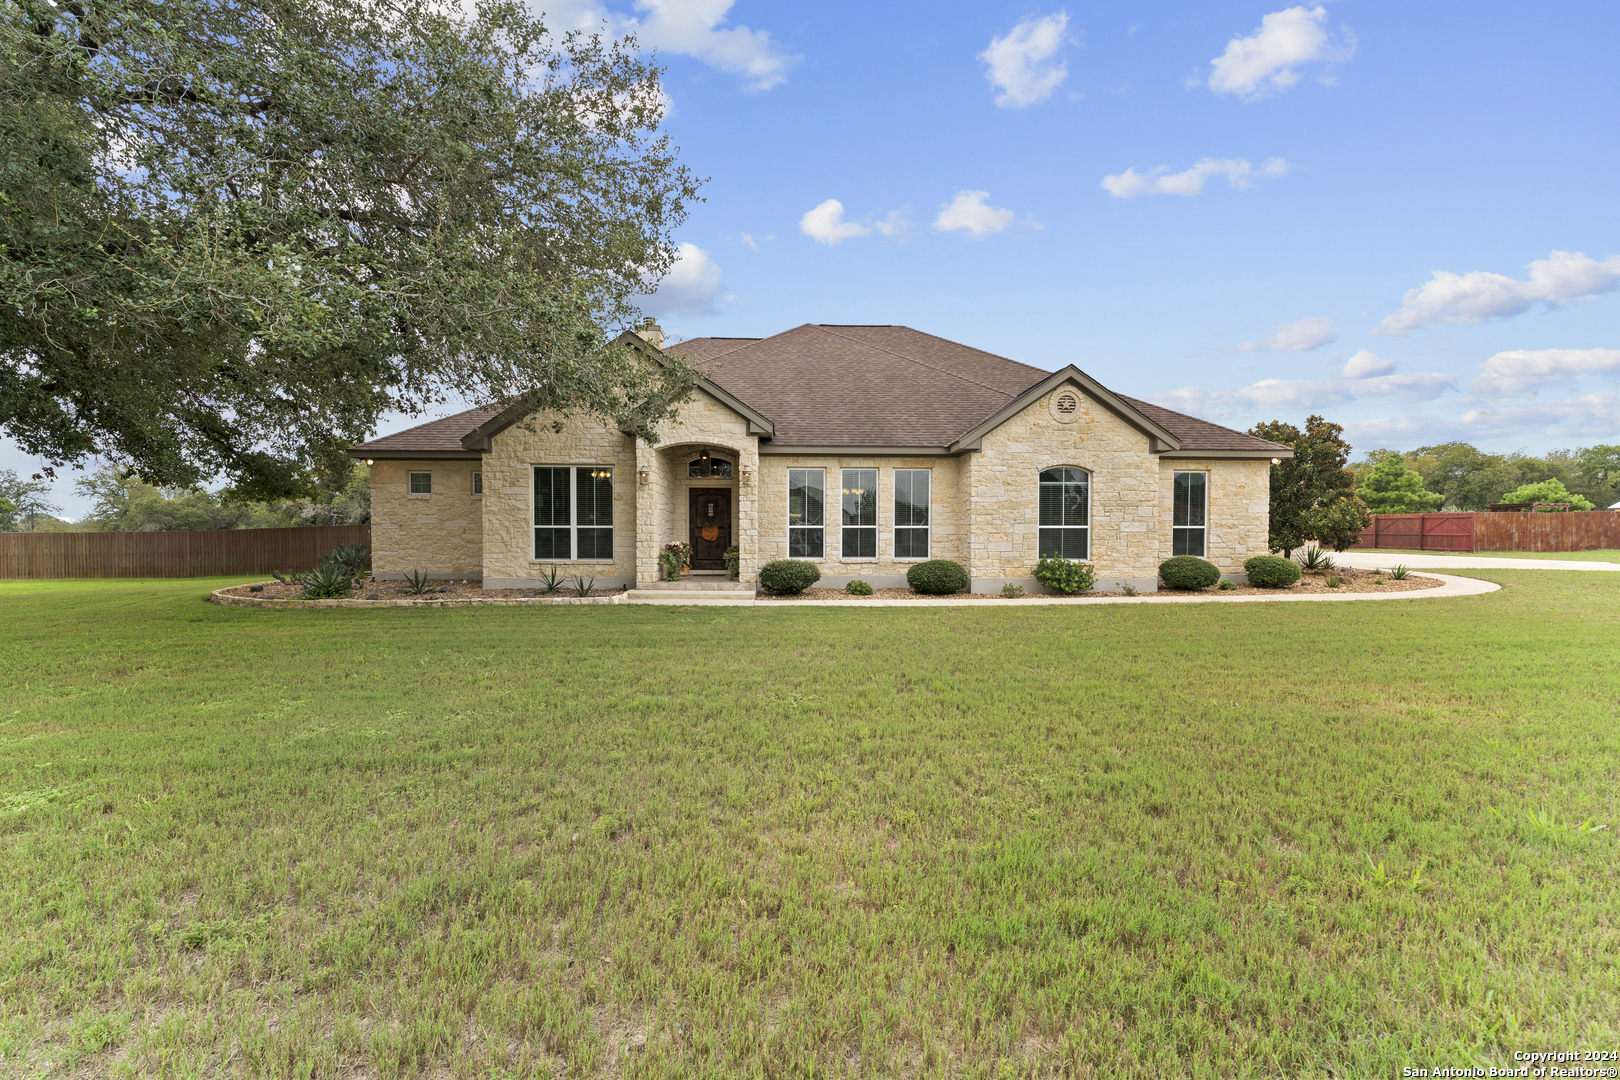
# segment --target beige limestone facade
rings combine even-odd
[[[1174,477],[1183,470],[1208,474],[1206,555],[1226,577],[1242,580],[1242,561],[1267,550],[1270,460],[1253,452],[1196,454],[1166,446],[1154,427],[1071,379],[992,420],[973,444],[923,453],[864,448],[777,451],[751,418],[721,395],[698,391],[660,431],[657,445],[646,445],[598,418],[539,416],[517,421],[487,437],[481,460],[377,461],[372,465],[374,566],[390,577],[418,568],[439,577],[481,575],[487,589],[530,589],[551,566],[564,578],[590,577],[602,588],[657,582],[661,547],[691,538],[688,515],[693,488],[721,489],[728,494],[731,537],[739,549],[740,579],[752,584],[764,562],[789,556],[788,488],[791,469],[821,469],[825,495],[820,584],[837,587],[857,577],[877,587],[901,586],[914,559],[896,556],[896,471],[929,471],[929,557],[959,561],[968,571],[973,592],[997,592],[1008,581],[1039,593],[1033,574],[1039,558],[1039,477],[1043,470],[1065,465],[1089,473],[1088,556],[1100,591],[1155,591],[1158,565],[1171,556]],[[538,465],[611,470],[613,487],[613,557],[596,560],[535,559],[534,470]],[[840,509],[846,469],[875,471],[877,486],[876,556],[849,559],[842,554]],[[730,477],[690,477],[689,464],[704,451],[731,464]],[[410,495],[409,472],[432,472],[432,494]],[[482,496],[471,494],[473,473],[482,474]]]
[[[483,574],[483,497],[474,493],[474,475],[482,468],[478,460],[403,460],[376,460],[370,467],[372,510],[372,562],[375,573],[384,578],[400,578],[418,569],[435,578],[477,578]],[[411,493],[411,473],[428,474],[430,493]]]

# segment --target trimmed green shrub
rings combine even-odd
[[[870,584],[858,579],[854,579],[847,583],[844,588],[846,594],[857,596],[873,596],[874,590]]]
[[[1276,588],[1291,585],[1301,579],[1301,569],[1293,560],[1271,555],[1263,555],[1250,558],[1243,565],[1251,585],[1266,588]]]
[[[800,593],[820,579],[820,572],[813,563],[802,560],[775,560],[764,564],[759,573],[760,585],[769,592],[781,595],[791,595]]]
[[[1040,583],[1061,593],[1071,595],[1091,591],[1095,582],[1095,569],[1090,563],[1076,562],[1056,557],[1040,559],[1033,575]]]
[[[964,591],[969,588],[969,578],[964,566],[951,560],[935,559],[914,565],[907,572],[907,584],[917,592],[934,595],[945,595]]]
[[[1185,555],[1174,557],[1162,563],[1159,568],[1159,577],[1170,588],[1184,590],[1203,590],[1215,585],[1220,580],[1220,570],[1213,564],[1196,556]]]

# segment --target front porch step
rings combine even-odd
[[[623,594],[627,603],[692,606],[755,606],[755,592],[752,586],[746,586],[742,589],[662,589],[646,587],[634,589]],[[657,583],[667,585],[675,585],[679,583]]]
[[[636,591],[714,592],[741,592],[752,596],[756,590],[754,585],[731,581],[723,576],[711,578],[699,578],[695,577],[674,581],[659,581],[636,585]]]

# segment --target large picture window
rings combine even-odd
[[[581,560],[610,561],[613,557],[613,469],[605,466],[536,466],[534,470],[534,559],[539,560]]]
[[[824,516],[825,472],[821,469],[789,469],[788,508],[789,558],[824,558]]]
[[[1043,470],[1039,475],[1038,518],[1038,553],[1041,558],[1055,557],[1076,560],[1089,558],[1089,473],[1071,466]]]
[[[842,473],[842,533],[841,554],[844,559],[875,559],[877,555],[877,469],[844,469]]]
[[[894,473],[895,480],[894,509],[894,557],[898,559],[928,559],[930,551],[931,471],[926,469],[896,469]]]
[[[1172,554],[1205,557],[1207,522],[1207,472],[1175,472],[1173,476],[1173,521]]]

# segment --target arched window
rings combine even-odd
[[[705,478],[709,477],[728,478],[732,477],[732,463],[717,457],[708,456],[695,459],[689,463],[688,472],[688,478]]]
[[[1041,558],[1055,557],[1080,560],[1089,558],[1089,473],[1075,467],[1058,467],[1041,471],[1039,475],[1039,506],[1038,553]]]

